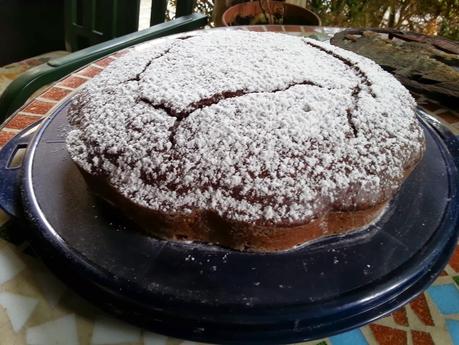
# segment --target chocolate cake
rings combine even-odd
[[[75,97],[67,116],[73,129],[67,136],[67,146],[72,158],[80,169],[91,190],[121,210],[149,234],[164,239],[201,241],[241,250],[262,251],[286,250],[310,240],[365,227],[377,217],[421,158],[424,150],[424,136],[415,116],[415,102],[408,92],[395,78],[368,59],[325,43],[281,34],[238,31],[210,30],[205,32],[142,45],[117,60],[91,81]]]

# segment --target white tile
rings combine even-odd
[[[0,285],[8,281],[14,277],[26,267],[22,261],[14,252],[7,248],[0,251]]]
[[[139,15],[139,21],[138,30],[142,30],[147,28],[150,27],[150,21],[151,11],[152,1],[150,0],[141,0],[140,2]]]
[[[34,310],[38,303],[37,299],[25,296],[15,294],[7,292],[2,292],[0,295],[0,305],[4,307],[12,325],[14,331],[16,332],[20,331],[27,321]]]
[[[65,285],[52,274],[44,267],[42,268],[34,269],[33,274],[38,283],[45,298],[51,307],[57,306],[56,305],[66,289]]]
[[[166,345],[167,340],[168,338],[162,335],[161,335],[154,333],[149,332],[145,332],[144,335],[144,345]]]
[[[26,340],[28,345],[77,345],[79,344],[77,332],[75,316],[72,314],[60,318],[34,327],[27,328]]]
[[[95,345],[112,344],[127,343],[132,342],[136,342],[140,340],[141,332],[139,328],[135,327],[114,319],[104,317],[96,321],[95,320],[93,332],[91,340],[91,344]]]

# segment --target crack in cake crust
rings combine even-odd
[[[371,84],[366,75],[361,69],[350,61],[341,56],[334,53],[324,48],[310,42],[306,42],[306,44],[319,50],[339,60],[349,67],[353,70],[357,72],[356,74],[363,82],[368,88],[370,95],[375,98],[377,96],[373,92],[371,88]],[[347,118],[350,126],[353,132],[354,137],[358,136],[358,131],[353,121],[353,111],[357,110],[358,106],[358,99],[359,95],[362,90],[358,84],[354,89],[352,93],[354,100],[354,109],[347,109]]]
[[[351,67],[354,71],[358,71],[356,73],[362,80],[365,85],[368,86],[369,92],[372,97],[377,97],[374,93],[371,88],[371,84],[369,80],[367,75],[356,64],[349,60],[343,57],[316,44],[314,44],[309,41],[310,42],[305,42],[306,44],[319,50],[339,60],[349,67]]]
[[[318,42],[276,34],[238,32],[215,32],[188,38],[126,55],[93,79],[77,97],[70,113],[75,130],[70,133],[67,142],[72,157],[83,170],[103,172],[109,184],[125,197],[144,207],[172,214],[191,214],[200,210],[211,210],[227,220],[257,224],[297,224],[310,221],[333,211],[362,210],[385,202],[395,193],[404,177],[406,169],[422,156],[423,136],[414,116],[414,102],[407,92],[395,79],[368,60]],[[137,73],[132,73],[133,64]]]
[[[153,59],[149,60],[141,72],[137,73],[135,77],[133,78],[128,79],[127,81],[139,81],[141,80],[141,76],[146,72],[149,67],[153,62],[153,61],[162,57],[169,53],[173,48],[173,45],[167,49],[162,53],[158,56],[154,57]],[[181,37],[177,37],[176,39],[183,41],[193,37],[194,36],[185,36]]]
[[[286,87],[281,89],[277,89],[270,91],[253,91],[251,92],[243,90],[231,91],[225,91],[191,104],[187,108],[190,110],[177,112],[173,107],[163,104],[156,104],[150,100],[144,97],[140,97],[139,101],[147,104],[153,107],[153,108],[162,110],[166,112],[168,116],[175,118],[176,120],[170,129],[171,133],[169,139],[174,147],[175,143],[175,133],[179,126],[182,120],[186,119],[189,115],[197,110],[217,104],[221,101],[227,99],[239,97],[250,94],[264,94],[275,93],[289,90],[292,87],[299,85],[307,85],[321,87],[323,87],[309,80],[290,84]]]
[[[141,77],[147,70],[151,65],[153,62],[153,61],[165,56],[167,54],[171,51],[173,47],[169,47],[169,48],[164,51],[164,52],[152,59],[147,62],[147,63],[141,72],[137,73],[135,77],[133,78],[128,79],[126,82],[133,81],[137,81],[137,82],[141,81]]]

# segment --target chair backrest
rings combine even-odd
[[[29,98],[36,90],[57,80],[85,65],[104,56],[124,48],[149,40],[173,34],[193,30],[204,27],[207,23],[207,16],[197,13],[187,16],[183,16],[174,20],[156,25],[147,29],[122,36],[76,52],[30,69],[13,81],[0,96],[0,128],[3,121],[29,99]]]
[[[69,51],[76,51],[138,30],[139,6],[140,0],[65,0],[65,37],[66,49]]]

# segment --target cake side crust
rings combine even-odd
[[[180,214],[170,214],[153,210],[134,203],[114,189],[104,178],[91,175],[82,170],[80,170],[91,192],[115,208],[120,210],[124,215],[138,225],[141,231],[148,235],[166,240],[203,242],[241,251],[260,252],[275,252],[288,250],[312,241],[335,235],[343,235],[358,230],[364,230],[380,216],[388,205],[388,200],[364,209],[343,212],[331,211],[318,218],[303,224],[283,224],[261,225],[251,224],[225,219],[215,212],[196,210],[192,213]]]
[[[67,117],[73,129],[67,137],[67,146],[71,156],[86,177],[89,185],[106,200],[116,205],[148,231],[159,237],[205,241],[238,249],[261,250],[280,250],[332,233],[340,233],[364,226],[374,220],[381,208],[396,194],[404,180],[423,156],[425,140],[414,111],[416,105],[409,93],[395,78],[368,59],[321,42],[271,33],[212,31],[198,35],[147,45],[120,58],[85,86],[75,97]]]

